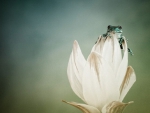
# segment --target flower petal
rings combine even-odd
[[[116,78],[117,78],[118,83],[118,87],[120,87],[124,78],[124,77],[126,73],[128,62],[128,53],[126,40],[124,38],[124,41],[122,45],[123,45],[124,53],[124,55],[120,65],[118,69]]]
[[[119,43],[117,39],[118,38],[117,35],[113,34],[112,33],[111,37],[107,37],[107,38],[104,45],[102,55],[104,57],[108,63],[110,63],[114,71],[115,75],[117,74],[117,71],[122,59],[121,51]]]
[[[118,40],[116,36],[114,36],[113,41],[113,54],[112,63],[115,74],[116,76],[118,69],[118,68],[121,62],[122,58],[121,50],[120,47],[120,43],[119,45]]]
[[[104,106],[102,110],[102,113],[122,113],[125,107],[130,104],[134,102],[132,101],[127,103],[123,103],[118,101],[114,101],[109,104]]]
[[[74,41],[72,53],[71,53],[68,65],[67,72],[70,84],[72,88],[76,95],[82,99],[83,100],[84,100],[82,90],[82,84],[81,86],[82,77],[83,69],[86,62],[85,58],[83,56],[77,41]]]
[[[84,104],[82,104],[74,102],[67,102],[63,100],[63,102],[64,102],[73,106],[79,109],[84,113],[101,113],[98,109],[92,106]]]
[[[132,67],[130,65],[127,70],[126,75],[124,78],[124,79],[120,88],[120,99],[118,100],[122,101],[129,90],[132,86],[136,80],[136,76],[134,71]]]
[[[92,51],[99,52],[97,53],[102,54],[103,47],[105,42],[106,38],[105,38],[101,36],[100,35],[97,41],[92,50]]]
[[[112,65],[113,51],[113,37],[107,37],[107,38],[104,45],[102,53],[103,59],[104,57],[106,61],[111,64],[112,67]]]
[[[118,89],[115,77],[112,69],[104,59],[104,58],[100,56],[101,55],[95,52],[92,52],[89,56],[85,67],[84,69],[83,76],[83,80],[82,84],[83,88],[83,94],[84,98],[88,104],[98,108],[99,109],[101,109],[106,103],[117,100],[119,99],[120,93]]]

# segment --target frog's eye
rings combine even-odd
[[[109,24],[108,29],[110,29],[111,25],[110,26]]]
[[[121,25],[120,27],[119,25],[119,29],[122,29]]]

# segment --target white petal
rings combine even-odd
[[[122,43],[124,50],[124,55],[120,65],[117,72],[117,77],[116,75],[118,83],[118,87],[120,87],[126,73],[128,62],[128,52],[127,47],[126,40],[124,40],[123,45]]]
[[[102,113],[122,113],[123,112],[125,107],[130,104],[134,102],[132,101],[127,103],[117,102],[119,101],[114,101],[109,104],[104,106],[102,110]]]
[[[74,102],[67,102],[63,100],[63,102],[64,102],[73,106],[79,109],[84,113],[101,113],[98,109],[92,106],[84,104],[82,104]]]
[[[84,98],[88,104],[97,107],[99,109],[100,109],[107,103],[112,101],[120,99],[119,98],[119,90],[117,88],[117,84],[115,80],[115,76],[112,69],[104,59],[98,53],[94,52],[92,52],[89,56],[83,74],[83,80],[82,84],[83,88],[83,94]]]
[[[120,88],[120,101],[122,101],[129,90],[132,86],[136,80],[136,76],[134,71],[132,67],[130,65],[127,70],[126,75],[124,78],[124,79]]]
[[[104,45],[102,53],[103,59],[104,57],[106,61],[111,64],[112,67],[113,52],[113,38],[107,37],[107,38]]]
[[[102,54],[103,47],[105,42],[106,38],[105,38],[101,36],[99,36],[99,37],[96,44],[94,46],[92,50],[92,51],[99,52],[97,53]]]
[[[120,48],[120,44],[118,42],[117,37],[114,37],[113,40],[113,61],[112,62],[114,63],[112,63],[115,74],[116,76],[118,69],[118,68],[121,62],[122,58],[121,49]]]
[[[83,56],[77,41],[74,41],[72,53],[71,53],[68,65],[67,71],[70,84],[72,88],[76,95],[82,99],[83,100],[84,100],[82,91],[82,87],[81,83],[82,79],[83,68],[84,68],[86,62]]]
[[[117,36],[116,35],[112,35],[112,37],[107,37],[107,38],[104,45],[102,55],[106,60],[109,64],[110,63],[114,71],[115,75],[117,74],[118,68],[121,62],[122,58],[121,51],[119,43],[117,39]]]

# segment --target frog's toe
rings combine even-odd
[[[131,49],[129,48],[128,47],[128,52],[132,55],[134,55]]]

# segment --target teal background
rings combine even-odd
[[[108,25],[121,25],[123,28],[123,34],[128,40],[128,46],[134,51],[134,56],[129,56],[129,63],[134,69],[137,76],[137,80],[125,98],[123,102],[134,101],[134,104],[129,105],[126,109],[124,113],[149,113],[150,111],[150,57],[150,3],[148,0],[134,0],[130,1],[126,0],[105,0],[50,0],[13,0],[15,1],[6,0],[8,1],[0,0],[0,12],[1,16],[0,21],[0,91],[0,112],[3,113],[81,113],[80,111],[73,107],[61,102],[61,100],[80,102],[82,102],[73,92],[69,84],[66,71],[69,58],[72,49],[72,45],[74,40],[78,41],[85,58],[88,56],[94,43],[99,35],[105,33]]]

